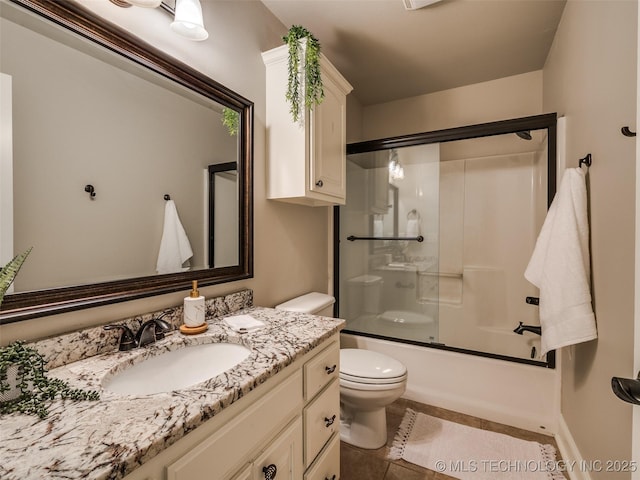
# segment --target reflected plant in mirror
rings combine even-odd
[[[179,290],[197,279],[201,286],[252,277],[252,102],[72,2],[59,3],[52,0],[14,0],[2,3],[0,67],[4,78],[9,77],[7,94],[13,105],[12,116],[3,109],[3,127],[11,124],[13,149],[0,164],[1,174],[13,176],[13,195],[2,194],[2,203],[12,205],[14,220],[0,216],[2,230],[12,232],[13,249],[19,252],[33,244],[36,248],[14,284],[15,291],[5,297],[0,314],[2,323]],[[211,196],[210,167],[234,164],[235,180],[226,184],[226,197]],[[224,264],[210,262],[210,251],[215,249],[213,231],[225,229],[232,233],[226,240]],[[179,257],[178,268],[155,270],[165,255]],[[100,194],[87,196],[87,184]],[[160,244],[167,232],[174,241]],[[169,214],[167,194],[173,210]]]

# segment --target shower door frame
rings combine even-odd
[[[347,155],[398,148],[471,139],[534,130],[547,129],[547,209],[549,208],[556,193],[557,163],[556,147],[557,143],[557,113],[544,114],[433,131],[366,141],[347,144],[346,151]],[[353,331],[346,328],[342,332],[351,334],[438,349],[548,368],[555,368],[556,364],[555,350],[548,352],[544,361],[515,357],[461,348],[438,343],[431,343],[405,339],[392,338],[375,334]],[[335,206],[333,218],[334,240],[334,295],[336,299],[334,306],[334,316],[338,316],[340,301],[339,289],[340,275],[340,213],[339,206]]]

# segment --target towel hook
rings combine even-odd
[[[167,201],[171,200],[171,198],[169,194],[165,194],[164,196],[164,200]]]
[[[634,137],[636,136],[636,132],[631,131],[628,126],[625,126],[621,128],[621,133],[625,136],[630,137]]]
[[[89,193],[91,201],[92,200],[94,200],[96,195],[95,189],[93,185],[89,184],[88,184],[84,187],[84,191],[88,193]]]
[[[585,157],[580,159],[579,162],[579,167],[582,167],[583,164],[589,167],[592,165],[592,156],[590,153],[585,156]]]

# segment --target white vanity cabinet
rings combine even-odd
[[[323,102],[305,111],[301,122],[294,122],[290,112],[290,106],[285,97],[288,78],[288,47],[284,45],[262,54],[266,69],[267,178],[267,198],[313,206],[344,204],[346,196],[346,96],[353,88],[321,53],[321,72],[324,94]]]
[[[205,479],[228,480],[339,480],[339,340],[334,336],[233,404],[127,476],[126,480],[194,480]]]

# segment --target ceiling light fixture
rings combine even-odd
[[[170,26],[171,30],[180,35],[191,40],[198,41],[202,41],[207,39],[209,35],[204,27],[202,9],[201,5],[199,0],[176,0],[175,6],[175,10],[160,0],[109,0],[114,4],[120,7],[127,8],[132,6],[137,6],[145,8],[154,8],[162,6],[164,10],[174,15],[174,20]]]

